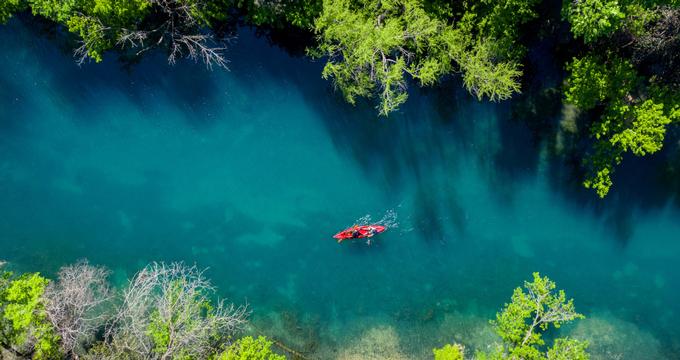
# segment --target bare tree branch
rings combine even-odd
[[[125,29],[119,34],[116,43],[123,48],[127,47],[140,49],[136,51],[138,55],[154,47],[165,46],[169,50],[168,63],[174,65],[177,60],[184,57],[197,62],[202,61],[208,69],[212,70],[214,65],[228,70],[228,62],[224,55],[226,47],[223,41],[217,41],[212,35],[201,32],[201,23],[195,14],[199,13],[203,3],[199,1],[165,0],[150,0],[148,1],[162,13],[165,20],[152,30],[137,30],[133,31]],[[155,41],[144,42],[151,39],[155,39]]]
[[[45,291],[45,308],[48,318],[55,328],[61,339],[61,345],[64,353],[78,359],[77,351],[85,342],[93,341],[96,330],[105,323],[105,316],[102,307],[112,296],[107,281],[109,271],[101,267],[90,266],[85,260],[73,265],[62,267],[58,274],[58,280],[49,284]]]
[[[127,357],[143,359],[172,359],[181,355],[196,358],[205,358],[228,343],[230,337],[244,326],[249,313],[246,306],[237,306],[220,301],[208,311],[207,307],[215,290],[210,283],[203,275],[203,271],[193,266],[187,266],[181,263],[154,263],[136,274],[122,294],[122,299],[115,316],[105,331],[107,354],[112,359]],[[167,332],[167,343],[161,344],[155,343],[149,331],[160,323]]]

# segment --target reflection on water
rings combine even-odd
[[[189,63],[168,69],[161,57],[150,56],[131,69],[122,69],[114,58],[79,68],[51,43],[15,20],[0,29],[0,69],[0,257],[19,269],[52,273],[60,266],[84,257],[113,269],[117,284],[148,262],[182,260],[210,268],[208,274],[226,297],[252,305],[254,327],[298,350],[320,358],[369,359],[390,353],[395,358],[429,357],[431,347],[458,340],[472,349],[484,348],[495,339],[487,322],[532,271],[542,271],[563,287],[589,319],[561,331],[590,339],[598,358],[639,358],[639,354],[655,354],[655,358],[680,358],[679,280],[676,263],[680,257],[680,214],[651,176],[631,176],[631,167],[622,169],[622,188],[602,203],[580,188],[563,164],[544,156],[543,146],[524,123],[512,118],[509,104],[491,105],[471,100],[453,82],[435,90],[414,93],[405,109],[387,119],[377,119],[369,105],[353,107],[343,103],[319,77],[320,65],[287,55],[244,30],[231,52],[231,73],[210,72]],[[349,242],[338,245],[330,236],[365,213],[376,219],[390,208],[398,213],[399,228],[381,234],[373,246]],[[646,191],[634,192],[643,180]]]

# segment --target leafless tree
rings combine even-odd
[[[164,46],[169,50],[168,60],[169,64],[175,64],[178,59],[185,57],[196,61],[201,60],[210,70],[215,66],[227,69],[227,61],[224,55],[226,48],[224,42],[218,41],[210,34],[201,31],[202,23],[197,16],[205,5],[203,0],[188,1],[182,0],[149,0],[153,7],[160,13],[162,20],[159,25],[149,30],[134,30],[122,29],[116,43],[123,48],[129,47],[135,49],[137,56],[155,47]]]
[[[126,358],[145,359],[172,359],[180,355],[203,359],[226,344],[231,336],[245,325],[248,311],[246,306],[236,306],[219,300],[215,306],[207,307],[214,293],[214,288],[198,268],[180,263],[153,263],[136,274],[122,294],[122,298],[115,315],[105,332],[105,357],[112,359]],[[155,342],[149,331],[155,328],[162,328],[167,334],[167,340],[162,344]]]
[[[680,71],[677,70],[680,63],[680,8],[675,8],[668,6],[662,6],[655,9],[655,14],[657,18],[649,24],[645,32],[640,36],[634,38],[634,47],[633,60],[637,63],[647,63],[665,81],[680,84]]]
[[[111,292],[107,280],[109,273],[105,268],[93,266],[86,261],[82,261],[72,265],[62,267],[59,272],[57,281],[50,283],[44,292],[46,315],[55,328],[61,339],[62,351],[72,358],[78,359],[78,351],[84,343],[92,341],[98,328],[102,327],[105,322],[105,313],[102,307],[111,297]]]

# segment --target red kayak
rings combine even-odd
[[[387,228],[385,226],[377,225],[355,225],[351,227],[340,232],[333,236],[336,239],[340,242],[344,240],[356,238],[370,238],[376,234],[384,232]]]

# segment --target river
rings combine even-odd
[[[474,100],[456,84],[423,91],[413,90],[406,107],[388,118],[378,118],[370,105],[348,106],[320,75],[322,63],[292,56],[244,28],[228,52],[230,71],[211,71],[187,61],[169,67],[161,54],[151,54],[137,64],[123,64],[110,54],[101,63],[78,66],[56,40],[15,19],[0,28],[0,218],[0,257],[16,269],[53,275],[60,266],[82,259],[111,268],[113,282],[119,285],[151,261],[183,261],[206,269],[221,295],[237,303],[249,303],[255,328],[316,359],[370,359],[373,353],[385,357],[427,359],[433,347],[459,340],[471,350],[485,348],[495,339],[488,322],[534,270],[552,278],[587,318],[552,333],[589,339],[594,359],[680,359],[680,212],[669,196],[643,197],[660,186],[652,175],[636,175],[635,162],[621,173],[627,176],[604,202],[578,185],[566,166],[548,156],[545,142],[537,140],[525,123],[513,118],[509,103],[491,104]],[[361,241],[338,244],[330,236],[369,214],[376,221],[387,214],[396,216],[392,227],[369,244]]]

